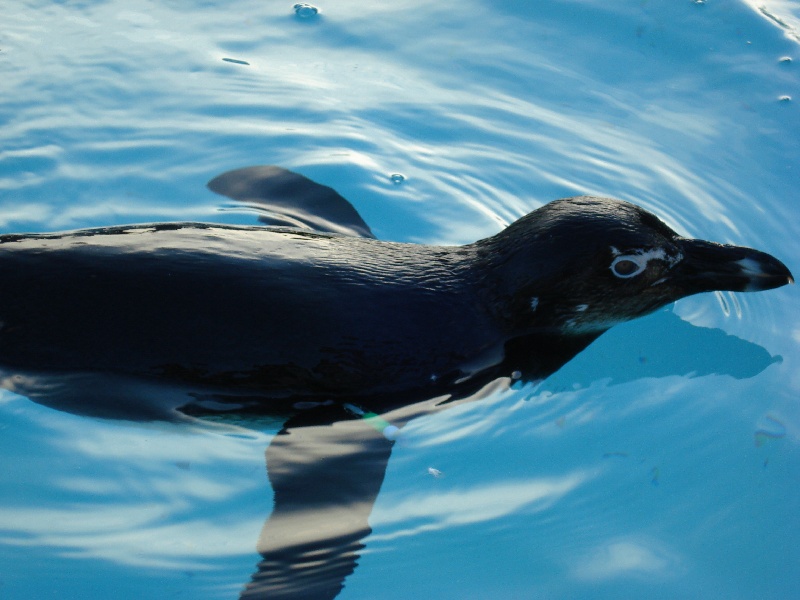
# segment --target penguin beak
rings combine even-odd
[[[674,267],[674,277],[687,295],[709,291],[758,291],[771,289],[795,282],[792,274],[784,264],[769,254],[750,248],[719,244],[696,239],[682,239],[681,243],[684,259]]]

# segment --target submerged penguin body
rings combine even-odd
[[[459,253],[432,247],[381,242],[360,238],[282,229],[184,224],[176,228],[124,227],[0,241],[0,278],[13,281],[16,292],[5,297],[0,308],[5,326],[0,332],[0,363],[5,367],[45,371],[100,372],[259,394],[278,398],[324,395],[372,395],[398,388],[420,388],[479,356],[482,350],[502,345],[502,333],[492,325],[490,316],[471,300],[476,292],[462,272],[470,265]]]

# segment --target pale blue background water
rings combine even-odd
[[[318,18],[300,20],[289,2],[6,1],[0,35],[0,230],[35,231],[157,220],[255,221],[203,187],[225,169],[272,163],[298,170],[350,198],[381,239],[446,243],[472,242],[551,199],[585,192],[638,201],[687,235],[754,246],[775,254],[800,272],[797,215],[800,174],[800,3],[795,1],[567,0],[320,2]],[[795,598],[800,588],[800,405],[800,324],[796,286],[756,295],[699,296],[610,333],[549,381],[409,424],[396,448],[372,516],[373,535],[341,598],[705,598]],[[0,598],[234,598],[256,564],[255,541],[272,504],[262,454],[275,428],[239,437],[200,429],[107,422],[63,414],[5,392],[0,398]],[[407,177],[400,186],[390,182],[393,172]]]

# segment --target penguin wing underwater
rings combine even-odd
[[[250,167],[221,175],[209,183],[210,189],[263,211],[267,226],[254,227],[188,223],[167,223],[101,228],[62,233],[0,235],[0,323],[0,372],[3,386],[41,403],[78,414],[135,420],[168,419],[217,411],[292,413],[267,451],[268,473],[275,492],[275,508],[263,530],[259,547],[263,560],[242,598],[333,598],[354,566],[393,444],[384,424],[366,417],[376,412],[395,426],[442,407],[444,401],[480,399],[495,382],[538,379],[555,371],[607,329],[689,295],[712,290],[759,291],[792,282],[790,271],[775,258],[757,250],[682,238],[647,211],[627,202],[587,196],[558,200],[537,209],[494,236],[463,246],[432,246],[377,241],[353,207],[336,192],[280,167]]]

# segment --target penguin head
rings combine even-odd
[[[487,257],[495,266],[497,308],[505,312],[514,329],[538,329],[578,335],[599,333],[618,323],[642,316],[686,296],[713,290],[758,291],[779,287],[794,281],[787,267],[770,255],[753,249],[686,238],[679,235],[651,213],[633,204],[612,199],[583,196],[554,201],[518,220],[498,235],[478,243],[488,250]]]

